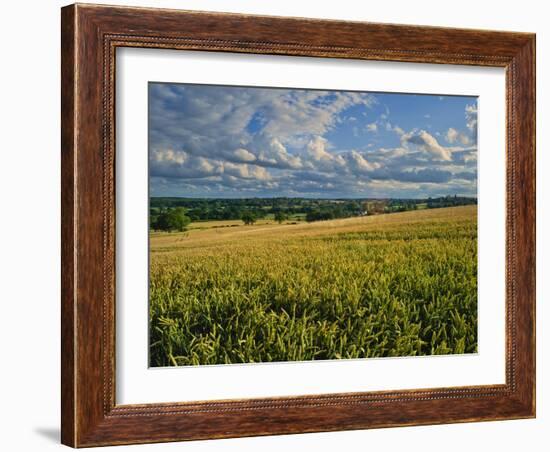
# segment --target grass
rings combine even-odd
[[[376,216],[317,222],[280,225],[270,222],[251,226],[209,227],[176,234],[151,234],[150,300],[150,366],[161,366],[217,364],[470,353],[477,352],[477,219],[475,206],[440,208]]]

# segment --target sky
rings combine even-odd
[[[435,95],[201,85],[161,83],[149,83],[149,161],[150,195],[209,198],[289,197],[328,198],[423,198],[449,195],[477,196],[477,97]]]

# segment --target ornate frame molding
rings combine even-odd
[[[62,9],[62,393],[62,442],[73,447],[257,435],[534,417],[535,408],[535,37],[531,34],[330,21],[84,5],[72,5]],[[506,294],[506,384],[501,385],[274,398],[120,406],[115,404],[115,133],[115,68],[117,47],[140,47],[229,52],[254,53],[506,67],[507,143]]]

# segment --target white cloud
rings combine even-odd
[[[194,178],[202,178],[221,173],[224,167],[217,162],[213,162],[207,159],[190,155],[184,151],[176,151],[169,149],[154,149],[150,154],[149,165],[150,163],[150,171],[153,176]]]
[[[256,157],[252,153],[247,150],[243,148],[239,148],[234,151],[233,152],[236,158],[246,162],[251,162],[256,160]]]
[[[399,135],[403,135],[405,133],[403,129],[396,125],[396,126],[393,127],[393,131]]]
[[[264,132],[278,138],[283,142],[300,143],[300,139],[304,134],[311,135],[323,135],[334,125],[339,114],[353,105],[362,105],[369,106],[374,103],[374,99],[370,94],[350,92],[303,91],[279,90],[282,94],[259,108],[265,120]]]
[[[166,162],[179,164],[181,165],[185,163],[188,158],[187,154],[182,151],[175,151],[171,149],[163,149],[159,150],[153,150],[152,155],[152,160],[159,163]]]
[[[270,174],[265,168],[258,166],[254,165],[242,164],[236,164],[229,162],[224,162],[220,165],[222,165],[224,173],[229,175],[243,179],[270,180],[271,178]]]
[[[151,142],[159,149],[184,149],[190,155],[213,159],[223,159],[236,163],[254,163],[260,166],[278,168],[300,168],[304,166],[296,150],[306,146],[315,136],[322,136],[336,124],[340,114],[351,106],[362,105],[368,107],[377,101],[368,93],[252,88],[206,87],[198,85],[180,85],[152,84],[151,89],[151,125],[150,132]],[[289,145],[295,152],[289,152]]]
[[[477,112],[478,114],[477,106],[474,104],[470,105],[466,105],[465,109],[465,113],[467,121],[467,124],[468,128],[472,129],[475,125],[477,121]]]
[[[469,105],[466,105],[465,110],[466,125],[468,129],[473,133],[474,138],[477,138],[478,113],[477,104],[473,104]]]
[[[449,128],[446,134],[446,139],[450,144],[455,143],[458,138],[459,134],[459,133],[457,130],[453,128]]]
[[[433,158],[437,160],[448,161],[452,160],[451,155],[451,150],[440,145],[435,137],[424,130],[417,131],[416,129],[406,134],[402,135],[401,139],[402,145],[406,146],[411,143],[427,153]]]
[[[317,136],[312,139],[308,144],[306,148],[306,154],[314,161],[321,164],[320,167],[325,168],[330,167],[331,170],[336,166],[341,166],[345,165],[345,161],[343,157],[337,154],[327,151],[328,142],[324,137]]]
[[[351,168],[352,172],[361,173],[372,172],[372,171],[381,167],[380,163],[372,163],[368,161],[358,152],[353,150],[347,153],[346,153],[344,158],[346,159]]]
[[[459,142],[463,145],[468,145],[471,141],[469,136],[461,132],[460,132],[453,128],[449,128],[446,133],[445,137],[447,141],[451,144],[456,143],[454,142]]]
[[[471,142],[470,138],[466,135],[465,134],[461,134],[459,137],[459,139],[462,145],[467,145],[471,143]]]
[[[257,151],[257,164],[267,167],[298,169],[304,167],[300,157],[289,153],[281,141],[277,138],[262,133],[255,136],[251,144]]]
[[[375,121],[358,128],[358,137],[365,129],[370,132],[385,130],[396,134],[401,138],[377,136],[353,149],[337,147],[345,143],[351,147],[357,143],[335,138],[335,143],[328,141],[330,131],[344,121],[351,121],[349,126],[353,132],[354,118],[370,117],[363,108],[353,111],[355,116],[349,116],[349,108],[354,106],[371,107],[377,99],[369,94],[342,92],[272,89],[260,89],[153,84],[150,97],[151,127],[150,175],[162,187],[172,187],[178,184],[197,193],[247,192],[261,194],[263,189],[299,196],[329,192],[348,196],[354,193],[370,195],[371,181],[394,181],[399,190],[412,187],[411,183],[445,183],[459,173],[464,180],[473,175],[477,154],[475,148],[459,147],[467,144],[458,129],[444,134],[452,147],[443,147],[434,136],[424,130],[414,129],[408,133],[388,120],[390,114],[388,109]],[[477,110],[474,103],[465,109],[467,120],[464,137],[474,133]],[[391,149],[380,148],[377,139],[400,141],[401,145]],[[469,182],[475,187],[475,179]]]

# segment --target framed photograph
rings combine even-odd
[[[78,447],[523,418],[535,417],[535,38],[534,34],[75,4],[62,8],[62,443]]]

